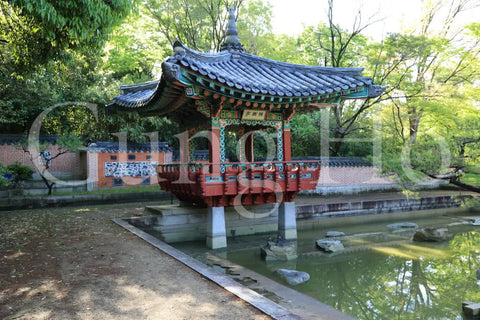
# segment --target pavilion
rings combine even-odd
[[[121,92],[108,107],[115,111],[137,111],[143,116],[166,116],[185,129],[180,146],[180,163],[159,165],[157,169],[161,188],[172,192],[181,202],[208,207],[207,228],[207,245],[211,248],[226,247],[226,240],[224,207],[274,203],[279,203],[278,232],[285,239],[296,239],[296,223],[294,198],[299,191],[314,189],[318,180],[320,167],[318,162],[292,161],[290,121],[295,115],[309,112],[336,105],[343,99],[362,99],[376,97],[382,93],[383,88],[373,84],[370,78],[362,76],[363,68],[339,68],[299,65],[271,60],[246,53],[238,38],[234,12],[231,7],[226,39],[219,53],[205,53],[192,50],[178,41],[173,44],[174,54],[163,63],[161,80],[121,87]],[[276,157],[265,162],[256,162],[253,150],[253,132],[273,128],[276,134]],[[192,156],[192,135],[200,129],[207,129],[209,142],[209,162],[195,162]],[[226,130],[232,130],[242,135],[239,162],[227,162],[225,140]]]

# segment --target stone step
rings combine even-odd
[[[472,304],[467,304],[463,306],[463,311],[466,316],[471,317],[479,317],[480,315],[480,303],[474,303]]]

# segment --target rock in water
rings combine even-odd
[[[421,242],[426,241],[433,241],[438,242],[445,241],[449,240],[450,236],[449,232],[448,234],[448,229],[444,228],[423,228],[423,229],[416,231],[413,236],[412,240],[415,241]]]
[[[288,284],[293,285],[297,285],[305,282],[309,280],[310,279],[310,275],[308,273],[300,271],[284,269],[277,269],[276,272],[284,279],[285,279]]]
[[[341,241],[337,240],[327,239],[321,239],[316,241],[316,246],[322,250],[326,252],[330,252],[332,253],[339,252],[343,252],[345,249]]]
[[[265,246],[261,247],[261,255],[264,260],[269,261],[287,261],[295,259],[298,257],[295,243],[290,242],[284,240],[276,242],[269,241]]]
[[[345,236],[345,233],[344,232],[334,231],[328,231],[326,235],[326,237],[338,237]]]
[[[387,225],[388,228],[396,229],[401,228],[418,228],[418,225],[414,223],[408,222],[401,222],[399,223],[395,223]]]
[[[480,218],[478,218],[471,224],[475,226],[480,226]]]

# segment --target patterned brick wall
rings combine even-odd
[[[127,153],[123,152],[103,152],[96,153],[97,157],[96,175],[97,179],[96,188],[105,188],[127,186],[154,185],[158,183],[157,176],[151,164],[165,163],[165,161],[171,159],[171,152],[131,152]]]

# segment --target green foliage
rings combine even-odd
[[[31,168],[27,166],[21,165],[18,163],[6,166],[0,163],[0,187],[12,187],[17,188],[21,182],[30,179],[34,172]]]
[[[79,149],[83,147],[83,143],[79,137],[74,135],[62,135],[57,139],[56,143],[62,148],[69,151],[70,152],[75,152],[79,150]]]
[[[10,183],[9,178],[8,180],[5,176],[10,174],[6,166],[0,163],[0,187],[5,187],[9,185]]]
[[[334,38],[350,39],[348,44],[341,41],[332,41],[332,35],[330,27],[324,23],[320,23],[317,27],[310,26],[306,27],[298,39],[299,44],[304,56],[306,64],[339,67],[356,67],[363,64],[362,58],[363,58],[362,52],[364,51],[367,44],[367,38],[361,34],[357,34],[352,36],[352,32],[337,26],[334,31]]]
[[[205,52],[218,52],[226,36],[225,32],[228,21],[228,7],[234,7],[237,13],[240,7],[240,14],[237,22],[240,27],[246,27],[246,29],[239,28],[239,37],[242,43],[248,48],[256,48],[259,37],[271,31],[270,20],[272,14],[269,4],[262,1],[256,0],[161,0],[146,0],[144,4],[149,16],[157,22],[157,28],[171,46],[176,39],[193,49]]]
[[[12,179],[11,182],[15,187],[19,187],[18,186],[21,181],[29,180],[34,172],[34,170],[27,166],[21,165],[18,163],[10,165],[6,167],[9,174],[11,174]]]
[[[0,20],[1,27],[0,38],[7,42],[6,48],[17,66],[31,70],[32,67],[46,62],[62,53],[64,49],[72,48],[77,49],[81,48],[95,52],[103,46],[103,42],[113,26],[118,25],[122,20],[132,9],[135,1],[129,0],[115,0],[111,1],[87,0],[79,2],[73,1],[55,1],[17,0],[2,0],[0,4],[3,14]]]
[[[480,187],[480,174],[476,173],[465,173],[463,177],[459,180],[462,182],[473,186]]]
[[[321,116],[320,112],[314,112],[314,113],[307,115],[306,114],[298,116],[291,121],[292,133],[292,156],[305,156],[312,155],[319,156],[321,143],[320,138],[320,126]]]

